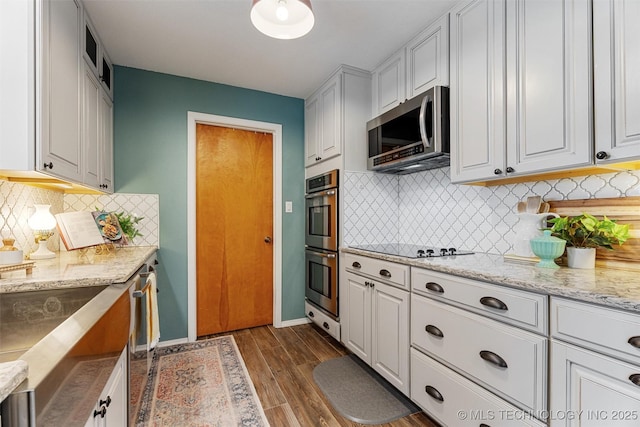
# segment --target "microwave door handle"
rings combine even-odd
[[[427,94],[423,99],[421,105],[419,117],[419,124],[420,132],[423,144],[427,148],[431,148],[431,142],[427,134],[426,123],[427,105],[429,102],[433,102],[431,95]]]

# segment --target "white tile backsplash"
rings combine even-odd
[[[532,195],[540,195],[545,200],[587,199],[636,196],[640,195],[640,171],[628,171],[598,175],[485,187],[479,186],[451,184],[449,177],[449,167],[406,175],[387,175],[368,172],[344,172],[344,228],[343,245],[352,245],[395,241],[432,246],[451,246],[474,251],[502,254],[513,252],[514,228],[518,221],[515,209],[516,203]]]
[[[26,222],[32,213],[34,204],[47,204],[52,205],[50,211],[54,214],[69,211],[93,211],[96,207],[107,211],[124,212],[137,215],[145,218],[138,224],[142,236],[136,237],[132,245],[139,246],[159,246],[159,196],[155,194],[130,194],[118,193],[110,195],[94,195],[66,194],[56,191],[34,187],[18,183],[0,180],[0,234],[11,234],[16,240],[14,245],[27,254],[37,249],[32,231]],[[53,251],[64,250],[64,246],[59,243],[57,231],[48,243],[48,248]]]

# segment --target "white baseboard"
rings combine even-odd
[[[279,325],[277,326],[273,325],[275,326],[273,327],[280,328],[295,326],[306,324],[312,322],[307,317],[285,321],[281,321]]]

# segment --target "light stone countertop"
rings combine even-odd
[[[154,246],[147,246],[143,247],[127,247],[119,248],[110,254],[96,255],[93,249],[83,252],[79,251],[59,252],[55,258],[36,261],[31,275],[26,275],[24,270],[3,273],[0,282],[0,293],[19,292],[48,289],[106,285],[126,282],[146,260],[150,256],[158,249]]]
[[[600,268],[591,270],[573,269],[563,267],[556,269],[541,268],[531,265],[505,262],[501,255],[479,253],[446,257],[425,258],[411,259],[345,247],[339,249],[344,253],[361,255],[468,278],[549,295],[566,297],[572,299],[640,313],[640,274],[636,271]]]
[[[27,377],[28,371],[28,363],[22,360],[17,360],[15,361],[0,363],[0,403]]]

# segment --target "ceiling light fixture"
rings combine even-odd
[[[293,39],[301,37],[308,33],[313,27],[315,21],[311,6],[310,0],[253,0],[253,3],[250,16],[253,24],[259,31],[268,36],[280,39]]]

